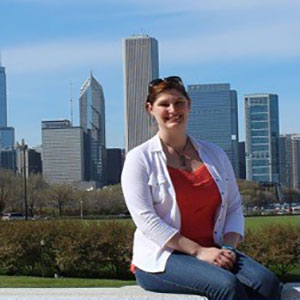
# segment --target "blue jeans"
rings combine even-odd
[[[191,294],[205,296],[212,300],[244,300],[251,299],[260,300],[264,299],[277,300],[281,300],[281,283],[273,273],[241,252],[237,251],[237,256],[235,269],[231,272],[219,267],[200,260],[193,256],[176,251],[171,254],[168,260],[165,271],[157,273],[148,273],[137,268],[136,273],[137,284],[146,290],[163,293]]]

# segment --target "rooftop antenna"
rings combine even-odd
[[[73,125],[73,102],[72,87],[72,81],[70,81],[70,116],[72,127]]]

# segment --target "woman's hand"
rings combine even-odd
[[[235,253],[229,250],[216,248],[217,247],[203,247],[191,240],[183,236],[179,233],[177,233],[169,240],[166,246],[179,251],[190,255],[195,256],[199,259],[223,268],[229,270],[233,270],[235,263]]]
[[[213,247],[201,247],[200,251],[196,255],[196,257],[200,260],[202,260],[228,270],[233,270],[235,263],[235,253],[229,250],[224,249],[220,249]]]

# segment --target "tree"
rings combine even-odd
[[[118,184],[117,185],[113,185],[107,186],[102,189],[97,191],[96,198],[97,207],[100,214],[118,214],[126,210],[126,207],[124,199],[122,192],[121,186],[122,185]]]
[[[22,191],[21,186],[22,188],[21,177],[18,175],[16,175],[11,171],[3,169],[0,169],[0,214],[1,212],[1,215],[5,208],[7,208],[11,210],[21,210],[22,208]]]
[[[27,184],[27,193],[29,216],[33,217],[38,206],[40,207],[40,211],[45,204],[43,195],[48,185],[43,179],[41,175],[37,174],[33,174],[28,177]]]
[[[53,185],[49,187],[49,189],[48,194],[51,199],[50,202],[55,204],[58,210],[59,217],[62,217],[64,209],[74,198],[74,188],[70,185],[66,184],[63,184],[59,185]]]
[[[260,205],[259,204],[257,190],[258,192],[259,188],[258,184],[255,183],[250,181],[238,179],[238,183],[239,189],[243,199],[243,205],[244,205],[246,209],[256,206]]]
[[[299,202],[300,200],[300,195],[299,191],[296,190],[291,188],[287,188],[283,190],[284,197],[284,201],[288,203],[289,205],[290,208],[293,202]]]
[[[239,189],[243,199],[243,203],[246,208],[251,208],[255,206],[260,207],[265,206],[271,203],[273,203],[277,201],[276,197],[273,191],[267,190],[264,187],[257,183],[249,181],[239,179],[238,181]]]

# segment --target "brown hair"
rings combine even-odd
[[[191,100],[187,92],[186,91],[182,81],[180,77],[174,76],[171,77],[169,77],[162,79],[156,79],[150,82],[148,86],[148,95],[146,100],[145,107],[147,110],[147,105],[149,102],[152,106],[159,94],[168,90],[174,89],[181,93],[188,101],[190,105]]]

